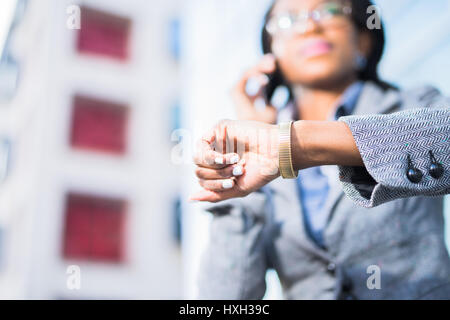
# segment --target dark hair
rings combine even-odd
[[[378,15],[378,12],[372,13],[367,13],[367,8],[373,5],[372,1],[368,0],[350,0],[352,8],[351,20],[357,29],[362,32],[366,32],[369,34],[371,41],[371,52],[367,58],[367,62],[365,68],[358,72],[358,78],[363,81],[372,80],[384,89],[395,88],[395,87],[381,80],[378,75],[378,65],[382,57],[385,45],[385,38],[384,27],[380,17],[378,16],[380,22],[381,28],[377,28],[371,29],[367,28],[367,20],[374,14]],[[271,47],[272,39],[271,35],[266,31],[266,26],[270,18],[276,1],[274,1],[265,16],[261,39],[262,41],[262,49],[264,54],[271,53],[272,49]],[[271,76],[271,81],[267,89],[267,95],[270,97],[278,86],[285,86],[290,90],[291,89],[278,68],[276,73]]]

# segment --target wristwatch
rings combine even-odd
[[[295,171],[293,167],[292,160],[291,137],[291,130],[293,121],[289,121],[291,122],[287,122],[279,124],[279,168],[282,178],[287,179],[294,179],[298,177],[298,171]]]

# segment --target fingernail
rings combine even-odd
[[[246,93],[251,96],[253,96],[257,95],[260,89],[261,85],[258,79],[254,78],[249,78],[246,85]]]
[[[264,63],[266,63],[270,65],[271,65],[275,62],[275,58],[274,55],[270,54],[269,54],[265,56],[264,59],[265,60]]]
[[[276,58],[275,57],[273,54],[269,53],[267,54],[265,54],[263,58],[264,59],[267,61],[272,61]]]
[[[261,75],[261,83],[263,86],[269,83],[269,78],[268,76],[264,74],[265,75]]]
[[[219,157],[215,158],[215,163],[218,164],[223,164],[223,157]]]
[[[239,157],[240,156],[237,155],[233,156],[230,160],[230,164],[235,164],[239,162]]]
[[[234,176],[239,176],[243,174],[243,170],[242,166],[238,166],[234,167],[232,172]]]
[[[229,180],[223,180],[222,185],[224,189],[231,189],[233,187],[233,183],[231,179],[227,179]]]

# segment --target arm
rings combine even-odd
[[[450,193],[450,107],[442,108],[412,109],[387,115],[351,116],[339,119],[350,128],[352,135],[365,166],[363,170],[349,163],[339,163],[340,178],[345,192],[352,200],[365,207],[373,207],[395,199],[416,196],[437,196]],[[419,181],[411,181],[408,177],[407,172],[410,165],[419,171],[421,176]],[[435,160],[442,166],[441,176],[430,173],[430,167]],[[408,156],[411,161],[409,165]]]
[[[341,177],[346,193],[361,205],[371,207],[397,198],[424,195],[437,195],[449,193],[450,183],[450,146],[449,142],[450,132],[450,108],[416,109],[388,115],[350,116],[342,122],[320,122],[298,121],[293,125],[291,135],[292,160],[295,170],[314,166],[335,164],[341,166]],[[204,201],[220,201],[226,199],[245,196],[279,176],[278,161],[278,126],[244,121],[223,121],[213,130],[213,134],[204,139],[207,151],[199,153],[207,154],[210,162],[217,157],[227,157],[219,152],[212,151],[213,141],[220,141],[233,146],[243,144],[238,155],[246,161],[244,174],[239,177],[227,176],[233,181],[230,189],[223,190],[221,183],[217,183],[217,179],[224,179],[224,174],[217,175],[217,169],[198,158],[196,163],[200,166],[196,174],[202,177],[202,186],[209,185],[201,192],[194,195],[193,199]],[[428,151],[433,150],[436,157],[444,167],[444,176],[438,179],[434,179],[428,176],[418,183],[411,183],[405,175],[407,164],[405,150],[409,151],[418,169],[424,172],[429,165]],[[373,161],[372,157],[377,155],[379,160]],[[374,198],[379,194],[382,198]],[[348,173],[353,169],[353,174]]]
[[[363,166],[364,164],[358,149],[353,138],[352,133],[348,126],[344,122],[306,121],[298,121],[293,124],[291,136],[292,150],[292,158],[294,169],[298,170],[310,167],[324,165],[342,165]]]

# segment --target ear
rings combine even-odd
[[[369,56],[370,52],[372,48],[372,43],[371,38],[368,32],[360,32],[358,36],[358,48],[359,52],[365,56],[367,59]]]

